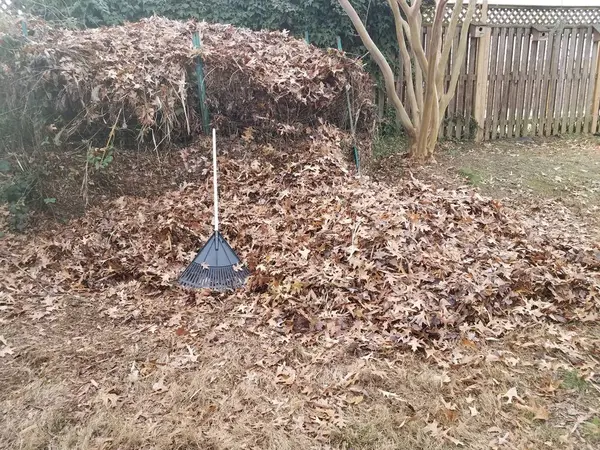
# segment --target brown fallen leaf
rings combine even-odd
[[[512,387],[503,395],[499,396],[499,397],[507,399],[506,404],[511,404],[514,398],[518,399],[517,400],[521,401],[520,397],[518,395],[516,387]]]
[[[285,384],[290,385],[294,383],[296,379],[296,371],[291,367],[284,365],[280,365],[277,369],[275,378],[277,383]]]
[[[158,393],[163,393],[168,391],[168,386],[164,384],[164,378],[160,378],[160,380],[154,383],[152,386],[153,391],[157,392]]]
[[[458,411],[444,408],[443,412],[445,417],[448,422],[456,422],[458,419],[459,415]]]
[[[428,433],[433,437],[437,437],[441,434],[441,430],[437,421],[433,421],[423,428],[424,433]]]
[[[2,348],[0,348],[0,357],[4,357],[8,355],[13,355],[14,353],[14,349],[9,346],[5,346]]]
[[[346,399],[347,403],[352,405],[356,405],[363,402],[365,396],[359,395],[355,396],[351,396]]]
[[[517,408],[531,412],[534,416],[533,419],[538,420],[545,421],[549,419],[549,411],[545,407],[538,405],[534,404],[531,406],[525,405],[521,405],[517,404]]]

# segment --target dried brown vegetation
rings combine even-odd
[[[282,32],[256,32],[227,25],[177,21],[154,17],[121,26],[82,30],[53,28],[40,21],[32,21],[29,26],[36,34],[25,42],[18,35],[19,29],[15,27],[13,40],[19,43],[15,51],[7,53],[0,67],[0,77],[3,94],[2,103],[6,110],[18,109],[25,120],[35,119],[38,133],[49,134],[57,143],[73,135],[89,137],[99,132],[107,133],[112,127],[155,144],[174,138],[195,135],[200,128],[200,120],[195,110],[198,103],[196,92],[195,57],[200,54],[204,60],[208,101],[215,122],[222,129],[255,126],[264,131],[288,135],[303,131],[303,127],[320,119],[341,125],[345,117],[346,86],[352,87],[353,109],[358,114],[358,130],[370,130],[373,124],[372,83],[361,64],[334,50],[320,50]],[[192,34],[195,30],[201,34],[203,43],[201,51],[192,49]]]

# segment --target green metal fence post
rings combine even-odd
[[[210,127],[210,119],[208,106],[206,102],[206,96],[205,77],[202,58],[199,55],[196,59],[196,72],[198,92],[204,132],[209,135]],[[192,36],[193,45],[195,49],[201,49],[202,45],[199,33],[195,31]]]
[[[358,174],[360,174],[360,165],[359,152],[356,144],[355,133],[355,125],[352,112],[351,100],[350,95],[349,86],[346,86],[347,109],[349,120],[353,145],[353,150],[355,162]],[[336,39],[337,43],[337,47],[339,51],[343,51],[341,37],[337,35]]]

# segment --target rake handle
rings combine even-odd
[[[213,128],[212,132],[213,138],[213,184],[214,206],[214,226],[215,234],[217,234],[219,229],[218,208],[218,199],[217,176],[217,164],[216,141],[216,129]]]

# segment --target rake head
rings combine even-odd
[[[207,288],[220,291],[239,288],[244,284],[250,273],[248,269],[243,265],[238,257],[220,233],[217,231],[212,235],[193,260],[188,266],[178,280],[181,286],[192,288]]]

